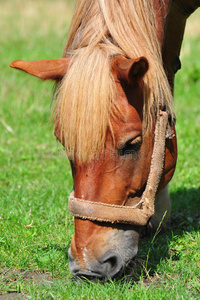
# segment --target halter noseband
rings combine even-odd
[[[75,198],[73,191],[70,195],[68,205],[70,213],[75,217],[89,220],[94,221],[114,223],[126,223],[141,226],[145,225],[149,219],[154,213],[154,206],[155,198],[158,186],[162,175],[164,162],[165,152],[165,147],[166,133],[168,129],[168,112],[164,111],[160,111],[157,117],[155,131],[155,137],[150,169],[146,187],[142,195],[141,199],[136,205],[132,206],[122,206],[96,202]]]

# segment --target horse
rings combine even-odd
[[[77,0],[74,14],[62,58],[49,60],[33,61],[15,61],[9,66],[22,70],[43,80],[54,80],[57,86],[54,109],[54,134],[65,147],[71,166],[74,183],[72,192],[69,198],[69,210],[74,217],[75,229],[69,252],[69,268],[73,276],[102,279],[119,277],[135,258],[138,250],[139,238],[144,229],[149,233],[154,232],[161,225],[164,229],[170,217],[171,204],[167,186],[174,174],[177,157],[177,149],[175,127],[175,117],[172,106],[174,73],[180,68],[179,55],[186,19],[199,5],[199,1],[177,0],[117,0]],[[174,24],[176,24],[176,32],[174,32]],[[173,46],[171,40],[175,41]]]

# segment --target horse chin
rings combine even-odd
[[[71,274],[76,277],[81,278],[86,278],[90,280],[104,280],[109,278],[113,278],[120,279],[124,275],[134,260],[138,250],[139,233],[132,228],[129,226],[125,230],[121,229],[114,229],[113,233],[108,235],[106,239],[103,243],[99,242],[98,244],[98,240],[94,241],[94,246],[99,249],[97,254],[95,252],[94,247],[88,245],[88,246],[83,247],[82,251],[78,256],[76,252],[73,258],[74,249],[70,247],[68,252],[69,258],[69,266]]]

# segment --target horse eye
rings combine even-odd
[[[140,136],[137,137],[128,141],[119,148],[119,155],[122,156],[132,154],[134,154],[138,152],[142,144],[142,137]]]

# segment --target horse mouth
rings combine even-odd
[[[95,281],[102,280],[103,278],[102,274],[100,273],[89,271],[84,270],[80,270],[78,271],[73,273],[73,276],[78,279],[85,279],[91,281]]]
[[[73,274],[76,280],[86,280],[94,282],[106,282],[110,278],[114,279],[119,280],[126,274],[126,271],[127,266],[121,268],[118,273],[111,277],[110,276],[106,276],[100,273],[96,273],[89,271],[81,271],[81,270]],[[127,270],[129,270],[127,274],[131,271],[130,270],[131,267],[129,267]],[[133,265],[130,262],[130,266]]]
[[[74,279],[78,282],[83,280],[95,282],[105,282],[109,280],[109,278],[111,278],[117,280],[121,280],[124,276],[130,279],[136,280],[138,279],[137,272],[138,268],[138,264],[136,258],[137,257],[135,257],[126,262],[126,263],[114,276],[110,277],[111,276],[106,276],[100,273],[86,270],[80,270],[76,272],[73,273]]]

